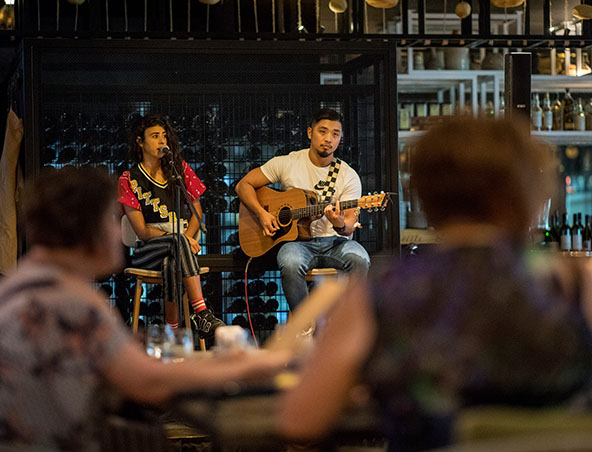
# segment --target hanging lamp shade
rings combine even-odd
[[[76,5],[80,5],[84,3],[86,1],[84,0],[68,0],[69,3]]]
[[[592,19],[592,5],[582,4],[575,6],[572,11],[573,16],[579,19],[586,20]]]
[[[500,8],[510,8],[517,7],[521,5],[526,1],[524,0],[491,0],[491,4]]]
[[[15,19],[14,6],[12,5],[4,5],[0,10],[0,28],[13,29],[14,27]]]
[[[208,5],[213,5],[219,3],[220,0],[199,0],[199,2]]]
[[[464,19],[470,15],[471,13],[471,5],[465,1],[461,1],[456,5],[455,9],[455,13],[459,18]]]
[[[346,0],[331,0],[329,3],[329,7],[332,12],[337,13],[344,13],[348,6]]]
[[[375,8],[380,8],[385,9],[392,8],[398,5],[399,1],[400,0],[366,0],[366,3],[371,6]]]

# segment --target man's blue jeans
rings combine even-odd
[[[283,290],[291,311],[309,294],[305,278],[307,271],[313,268],[321,268],[332,267],[345,272],[354,272],[366,274],[370,265],[370,259],[368,253],[358,242],[341,237],[332,236],[315,238],[309,241],[296,241],[283,244],[277,255],[277,262],[280,270]]]

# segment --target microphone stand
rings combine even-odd
[[[206,232],[206,229],[201,220],[192,202],[184,182],[184,177],[180,175],[173,159],[172,154],[168,154],[168,160],[173,174],[171,180],[175,185],[176,190],[175,195],[176,204],[175,208],[176,220],[176,251],[177,255],[176,264],[176,296],[180,315],[179,316],[179,320],[183,311],[182,300],[183,283],[182,282],[182,265],[180,256],[181,212],[181,191],[192,213],[197,219],[199,230]],[[173,233],[175,233],[175,228],[173,225]]]

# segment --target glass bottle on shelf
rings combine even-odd
[[[502,93],[500,97],[499,108],[499,118],[504,119],[505,117],[505,97],[503,93]]]
[[[495,116],[495,110],[494,106],[493,101],[490,100],[486,102],[485,111],[485,116],[488,118],[494,118]]]
[[[453,115],[454,113],[454,108],[452,104],[450,103],[443,103],[441,106],[441,115],[446,116]]]
[[[592,251],[592,230],[591,221],[590,223],[591,218],[590,215],[586,215],[585,218],[584,237],[583,246],[583,250],[586,251]]]
[[[399,130],[410,130],[411,126],[411,118],[410,111],[406,104],[400,104],[399,113]]]
[[[424,117],[428,115],[428,110],[427,103],[423,102],[421,102],[416,104],[415,109],[416,113],[416,117]]]
[[[538,93],[536,93],[533,100],[531,110],[531,121],[533,130],[537,131],[541,131],[542,127],[542,121],[543,111],[541,107]]]
[[[586,130],[592,130],[592,99],[591,97],[585,107],[586,125]]]
[[[559,230],[560,228],[558,214],[551,214],[549,229],[545,233],[545,246],[550,250],[554,251],[558,251],[560,247],[560,235]]]
[[[562,218],[562,222],[560,230],[560,249],[563,251],[570,251],[572,246],[571,228],[569,227],[567,219],[567,213],[563,213]]]
[[[584,229],[581,223],[581,213],[573,214],[573,224],[571,232],[572,244],[571,249],[575,251],[580,251],[583,249],[584,233]]]
[[[563,130],[575,130],[575,103],[570,93],[569,89],[566,89],[566,93],[563,100]]]
[[[551,131],[553,128],[553,112],[551,107],[551,103],[549,93],[546,93],[543,102],[542,111],[543,109],[543,119],[542,130],[547,131]]]
[[[439,116],[440,114],[440,104],[438,103],[430,103],[429,106],[429,116]]]
[[[479,111],[479,115],[484,118],[492,118],[495,116],[495,112],[493,102],[489,100],[482,106],[480,106]]]
[[[552,106],[553,122],[553,126],[552,130],[557,130],[555,131],[563,130],[563,105],[559,98],[559,94],[557,94],[556,99]]]
[[[586,119],[582,101],[582,99],[578,97],[578,101],[575,113],[575,126],[576,130],[581,131],[585,131],[586,129]]]

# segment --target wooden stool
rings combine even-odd
[[[139,316],[142,288],[142,284],[162,284],[163,282],[162,274],[160,271],[140,269],[140,268],[129,267],[124,269],[124,274],[135,277],[136,279],[136,284],[133,299],[133,306],[132,329],[135,334],[138,329]],[[183,309],[185,320],[185,326],[187,329],[191,329],[188,298],[186,292],[183,295]],[[200,275],[209,273],[209,267],[200,267]],[[205,351],[205,341],[200,337],[200,349]]]
[[[320,282],[327,277],[334,278],[338,277],[342,272],[335,268],[313,268],[307,272],[305,278],[307,282],[313,285]],[[316,321],[311,321],[309,328],[307,330],[307,334],[313,334],[317,327]]]
[[[334,268],[313,268],[307,272],[306,277],[306,281],[311,282],[316,282],[322,280],[322,278],[330,276],[331,277],[335,277],[339,275],[340,271]]]

